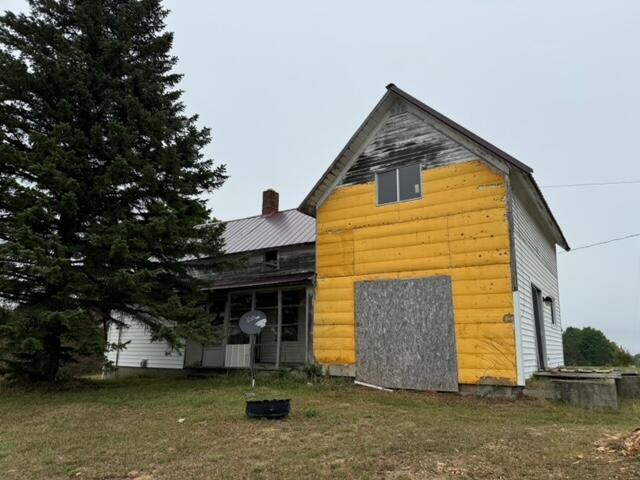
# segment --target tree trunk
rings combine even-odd
[[[55,382],[60,366],[61,356],[61,343],[60,336],[55,333],[48,333],[43,339],[43,349],[35,359],[35,374],[38,380],[50,382]]]

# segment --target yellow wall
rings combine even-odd
[[[423,199],[377,207],[375,182],[337,188],[319,208],[317,214],[317,283],[314,334],[314,348],[317,361],[324,364],[355,365],[354,283],[364,280],[415,278],[437,275],[448,275],[452,277],[459,378],[459,383],[472,384],[484,379],[516,384],[516,364],[511,283],[509,234],[507,216],[505,178],[477,160],[423,171]]]

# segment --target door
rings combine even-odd
[[[356,283],[356,377],[359,381],[385,387],[405,389],[447,391],[458,391],[457,361],[451,283],[450,277],[442,276],[419,279],[363,282]]]
[[[546,368],[545,339],[544,332],[544,324],[542,302],[542,295],[541,290],[534,285],[532,285],[532,299],[534,318],[534,323],[536,338],[536,345],[537,363],[538,369],[543,370]]]

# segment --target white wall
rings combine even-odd
[[[135,321],[128,317],[123,317],[123,321],[129,326],[122,328],[120,340],[118,339],[119,331],[115,324],[109,328],[108,343],[122,343],[131,341],[124,350],[108,352],[107,357],[113,363],[120,367],[140,367],[141,361],[147,359],[147,368],[182,369],[184,361],[183,352],[172,351],[166,342],[151,342],[151,336],[145,326]]]
[[[562,335],[556,251],[555,243],[547,230],[543,228],[544,223],[539,219],[522,185],[513,181],[512,209],[517,286],[518,290],[513,297],[518,301],[515,310],[519,317],[516,321],[519,349],[519,371],[523,378],[518,379],[522,382],[531,376],[537,369],[537,353],[532,294],[532,284],[541,289],[543,298],[549,296],[554,299],[555,323],[552,323],[551,307],[543,301],[544,329],[546,356],[546,365],[551,367],[564,365],[562,342]]]

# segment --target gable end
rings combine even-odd
[[[374,137],[348,169],[339,184],[344,185],[367,183],[375,180],[375,173],[395,168],[411,163],[420,163],[422,169],[427,169],[454,163],[477,159],[477,156],[442,134],[422,119],[408,111],[404,102],[398,102],[386,118],[382,126]]]

